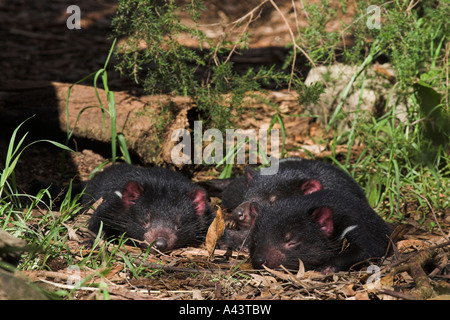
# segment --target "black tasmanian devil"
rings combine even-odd
[[[272,203],[280,199],[296,195],[305,195],[322,190],[338,190],[352,194],[362,201],[367,201],[364,192],[357,182],[348,174],[342,170],[330,164],[320,161],[297,158],[288,158],[280,160],[278,173],[271,175],[264,175],[248,166],[244,175],[229,183],[222,193],[222,199],[224,206],[228,209],[233,209],[233,217],[238,227],[242,230],[249,229],[253,222],[252,216],[249,211],[251,201],[261,205]]]
[[[97,234],[102,221],[105,236],[119,236],[123,234],[127,237],[142,241],[147,246],[152,244],[158,250],[165,251],[181,247],[199,245],[203,240],[209,225],[213,217],[213,212],[208,203],[206,191],[193,183],[181,174],[167,169],[156,167],[147,168],[124,164],[118,164],[107,168],[89,181],[82,199],[82,203],[91,203],[101,197],[103,201],[94,212],[89,224],[89,229]]]
[[[366,201],[350,193],[327,190],[323,190],[302,196],[295,196],[280,200],[276,203],[261,206],[256,203],[250,204],[250,213],[255,215],[254,225],[250,233],[249,246],[251,262],[255,268],[267,267],[272,268],[282,265],[287,268],[294,269],[299,268],[299,259],[303,262],[306,269],[318,269],[325,273],[348,269],[356,263],[371,258],[384,256],[387,252],[391,231],[387,224],[377,215]]]

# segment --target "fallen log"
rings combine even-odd
[[[65,134],[72,131],[75,138],[82,138],[109,143],[111,139],[111,122],[107,112],[102,112],[94,87],[82,85],[73,85],[55,82],[41,82],[37,83],[23,82],[16,82],[6,85],[0,85],[0,100],[1,124],[16,125],[32,115],[36,115],[36,132],[39,136],[48,138],[55,135],[51,131],[59,131]],[[162,149],[165,139],[170,139],[171,124],[175,124],[177,128],[188,125],[186,110],[191,108],[191,99],[186,97],[173,97],[166,95],[159,95],[136,97],[124,92],[114,92],[116,113],[116,128],[118,133],[122,133],[125,137],[128,149],[138,155],[143,163],[163,163]],[[108,108],[105,91],[98,88],[98,96],[104,108]],[[66,99],[70,87],[70,94],[66,108]]]

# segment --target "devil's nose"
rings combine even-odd
[[[243,203],[234,209],[233,214],[234,218],[238,221],[240,222],[244,222],[245,221],[248,214],[249,206],[249,202],[245,202]]]
[[[261,254],[257,254],[259,255],[254,256],[252,260],[252,264],[254,268],[262,269],[264,267],[262,266],[266,264],[266,257],[263,255]]]
[[[237,218],[240,220],[244,220],[245,218],[245,212],[244,208],[240,207],[242,208],[238,208],[236,212]]]
[[[154,244],[154,245],[158,250],[163,251],[167,249],[167,242],[165,238],[161,237],[157,238]]]

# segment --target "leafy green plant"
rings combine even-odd
[[[285,72],[275,71],[274,67],[266,68],[250,69],[239,73],[235,70],[229,56],[237,53],[237,48],[246,49],[249,35],[244,31],[234,42],[228,39],[229,34],[225,33],[223,38],[216,43],[203,34],[196,24],[204,9],[203,2],[198,0],[187,2],[183,5],[174,0],[145,2],[134,0],[121,0],[119,4],[118,11],[112,23],[114,37],[126,38],[116,50],[117,63],[115,68],[122,73],[127,74],[138,83],[142,83],[146,93],[165,92],[192,97],[207,124],[219,129],[231,127],[245,105],[244,98],[248,92],[260,91],[267,83],[278,85],[286,84],[290,78]],[[180,36],[188,36],[198,41],[200,50],[193,50],[180,44],[178,40]],[[180,13],[188,13],[195,25],[187,26],[181,22]],[[205,43],[209,49],[204,49]]]

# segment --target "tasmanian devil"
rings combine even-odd
[[[370,258],[381,257],[387,253],[391,231],[387,224],[373,210],[367,202],[350,193],[331,190],[323,190],[303,196],[295,196],[280,200],[275,204],[268,204],[261,206],[256,203],[250,204],[250,213],[257,215],[250,234],[249,247],[251,262],[254,268],[268,267],[273,268],[282,265],[287,268],[294,269],[299,268],[299,259],[303,262],[306,269],[317,269],[326,273],[348,269],[356,263]]]
[[[119,236],[123,234],[127,237],[142,241],[147,246],[152,244],[158,250],[165,251],[181,247],[199,245],[206,234],[207,229],[213,217],[212,210],[208,204],[206,190],[194,184],[182,174],[158,167],[146,168],[125,164],[118,164],[107,168],[102,172],[98,174],[87,183],[85,194],[82,199],[82,203],[91,203],[101,197],[103,201],[94,212],[89,224],[89,229],[97,234],[102,223],[105,236]]]
[[[307,195],[322,190],[340,190],[344,192],[353,194],[353,196],[363,201],[367,202],[364,192],[357,182],[348,174],[342,170],[330,164],[320,161],[297,158],[289,158],[280,160],[278,173],[271,175],[262,175],[251,167],[247,167],[244,175],[229,183],[222,193],[222,199],[224,206],[228,209],[233,209],[233,218],[241,230],[249,229],[253,222],[252,216],[249,211],[251,202],[255,202],[262,205],[272,203],[280,199],[296,195]]]

